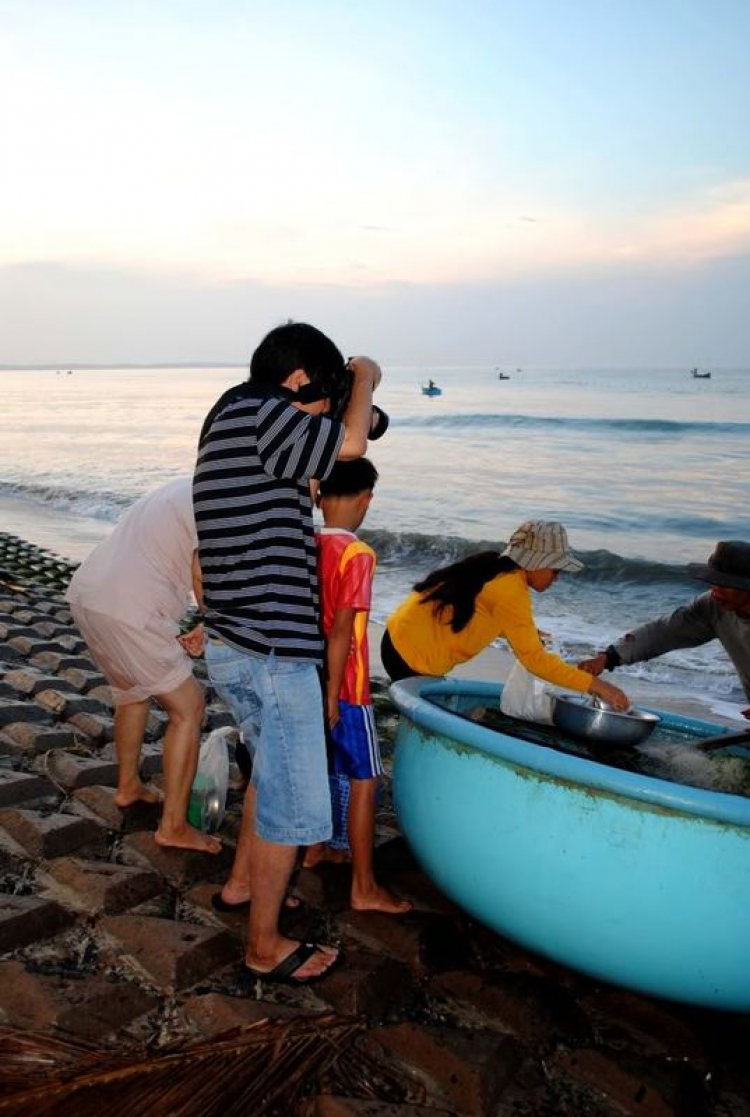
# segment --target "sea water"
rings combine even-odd
[[[539,627],[551,633],[555,650],[571,660],[601,648],[628,628],[687,601],[704,587],[686,577],[685,563],[706,560],[718,539],[750,539],[750,470],[746,462],[750,431],[750,369],[715,369],[710,380],[693,380],[687,369],[503,369],[511,379],[499,380],[498,367],[386,368],[377,400],[392,418],[388,434],[369,448],[381,476],[362,534],[380,555],[372,615],[381,621],[420,576],[479,548],[501,546],[516,526],[528,517],[562,520],[586,568],[580,575],[562,577],[550,591],[534,599]],[[0,370],[0,527],[79,561],[135,498],[173,477],[192,472],[200,427],[209,408],[227,387],[245,378],[245,368]],[[618,682],[634,674],[670,692],[691,693],[732,717],[746,702],[723,651],[716,642],[618,672]],[[424,397],[419,386],[430,376],[444,391],[438,398]]]

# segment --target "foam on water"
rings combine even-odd
[[[750,474],[745,466],[750,425],[750,371],[716,369],[711,381],[692,381],[687,370],[525,369],[499,384],[495,368],[387,368],[377,400],[393,418],[389,435],[368,449],[382,476],[362,534],[380,555],[372,616],[383,621],[416,581],[430,570],[485,547],[498,548],[518,524],[528,518],[559,519],[568,527],[573,547],[587,564],[580,576],[561,579],[549,593],[534,599],[539,626],[553,633],[560,651],[573,661],[605,646],[623,631],[687,601],[703,587],[685,577],[684,563],[704,560],[719,538],[750,538]],[[79,560],[135,498],[174,477],[192,473],[198,434],[205,414],[226,387],[244,378],[245,370],[220,368],[78,370],[70,377],[52,371],[0,371],[4,399],[0,420],[0,527]],[[711,644],[617,673],[622,679],[653,686],[657,693],[700,694],[720,708],[744,701],[723,651]],[[435,400],[422,397],[419,383],[430,375],[445,389]]]

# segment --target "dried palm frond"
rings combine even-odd
[[[73,1114],[77,1117],[127,1117],[148,1114],[176,1117],[237,1117],[290,1114],[302,1091],[310,1091],[349,1049],[366,1024],[360,1019],[329,1014],[278,1021],[263,1021],[204,1040],[183,1044],[150,1056],[112,1053],[77,1041],[64,1040],[40,1033],[20,1033],[0,1028],[0,1117],[59,1117]],[[372,1078],[374,1064],[361,1051],[352,1051],[340,1075],[351,1086],[360,1067],[363,1088]],[[390,1097],[403,1096],[404,1091],[392,1074],[380,1075]]]

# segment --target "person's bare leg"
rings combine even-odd
[[[312,868],[321,862],[340,863],[348,862],[350,858],[346,850],[331,847],[328,843],[317,843],[306,848],[302,862],[302,868]]]
[[[169,717],[163,748],[164,800],[161,822],[154,836],[157,843],[164,846],[193,849],[203,852],[218,853],[221,848],[220,839],[204,833],[189,824],[186,817],[190,791],[197,769],[201,722],[204,706],[202,690],[195,678],[191,676],[172,691],[156,696]]]
[[[255,787],[250,783],[246,789],[240,828],[236,846],[234,861],[228,878],[221,891],[221,897],[227,904],[238,904],[246,902],[251,899],[251,884],[250,863],[255,811]]]
[[[233,865],[230,874],[220,892],[221,899],[228,905],[241,905],[251,900],[251,877],[250,868],[252,841],[254,836],[255,790],[252,784],[247,785],[240,828]],[[284,898],[284,906],[293,911],[300,907],[301,900],[296,896],[288,892]]]
[[[244,847],[241,852],[242,829],[238,844],[235,866],[241,855],[249,868],[251,903],[244,963],[258,973],[270,972],[299,947],[300,943],[280,934],[278,924],[281,907],[297,857],[297,847],[281,845],[264,840],[255,833],[255,791],[251,784],[246,795],[242,824],[242,828],[248,823]],[[339,952],[334,948],[322,946],[294,974],[293,980],[307,979],[319,975],[329,968]]]
[[[138,801],[149,803],[156,803],[160,801],[159,793],[143,784],[139,772],[140,755],[150,708],[150,699],[138,702],[130,703],[116,707],[114,718],[114,739],[118,762],[118,783],[114,801],[117,806],[123,808],[131,805]]]
[[[371,779],[350,780],[349,815],[348,832],[352,855],[352,882],[350,900],[352,909],[375,911],[388,914],[403,914],[412,908],[411,902],[397,898],[375,880],[373,866],[375,802],[377,780]]]

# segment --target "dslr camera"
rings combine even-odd
[[[299,388],[295,396],[299,402],[310,403],[325,398],[330,400],[330,416],[338,420],[342,419],[350,401],[353,387],[353,371],[348,361],[339,370]],[[379,406],[373,405],[368,439],[373,441],[383,437],[389,425],[389,417]]]

